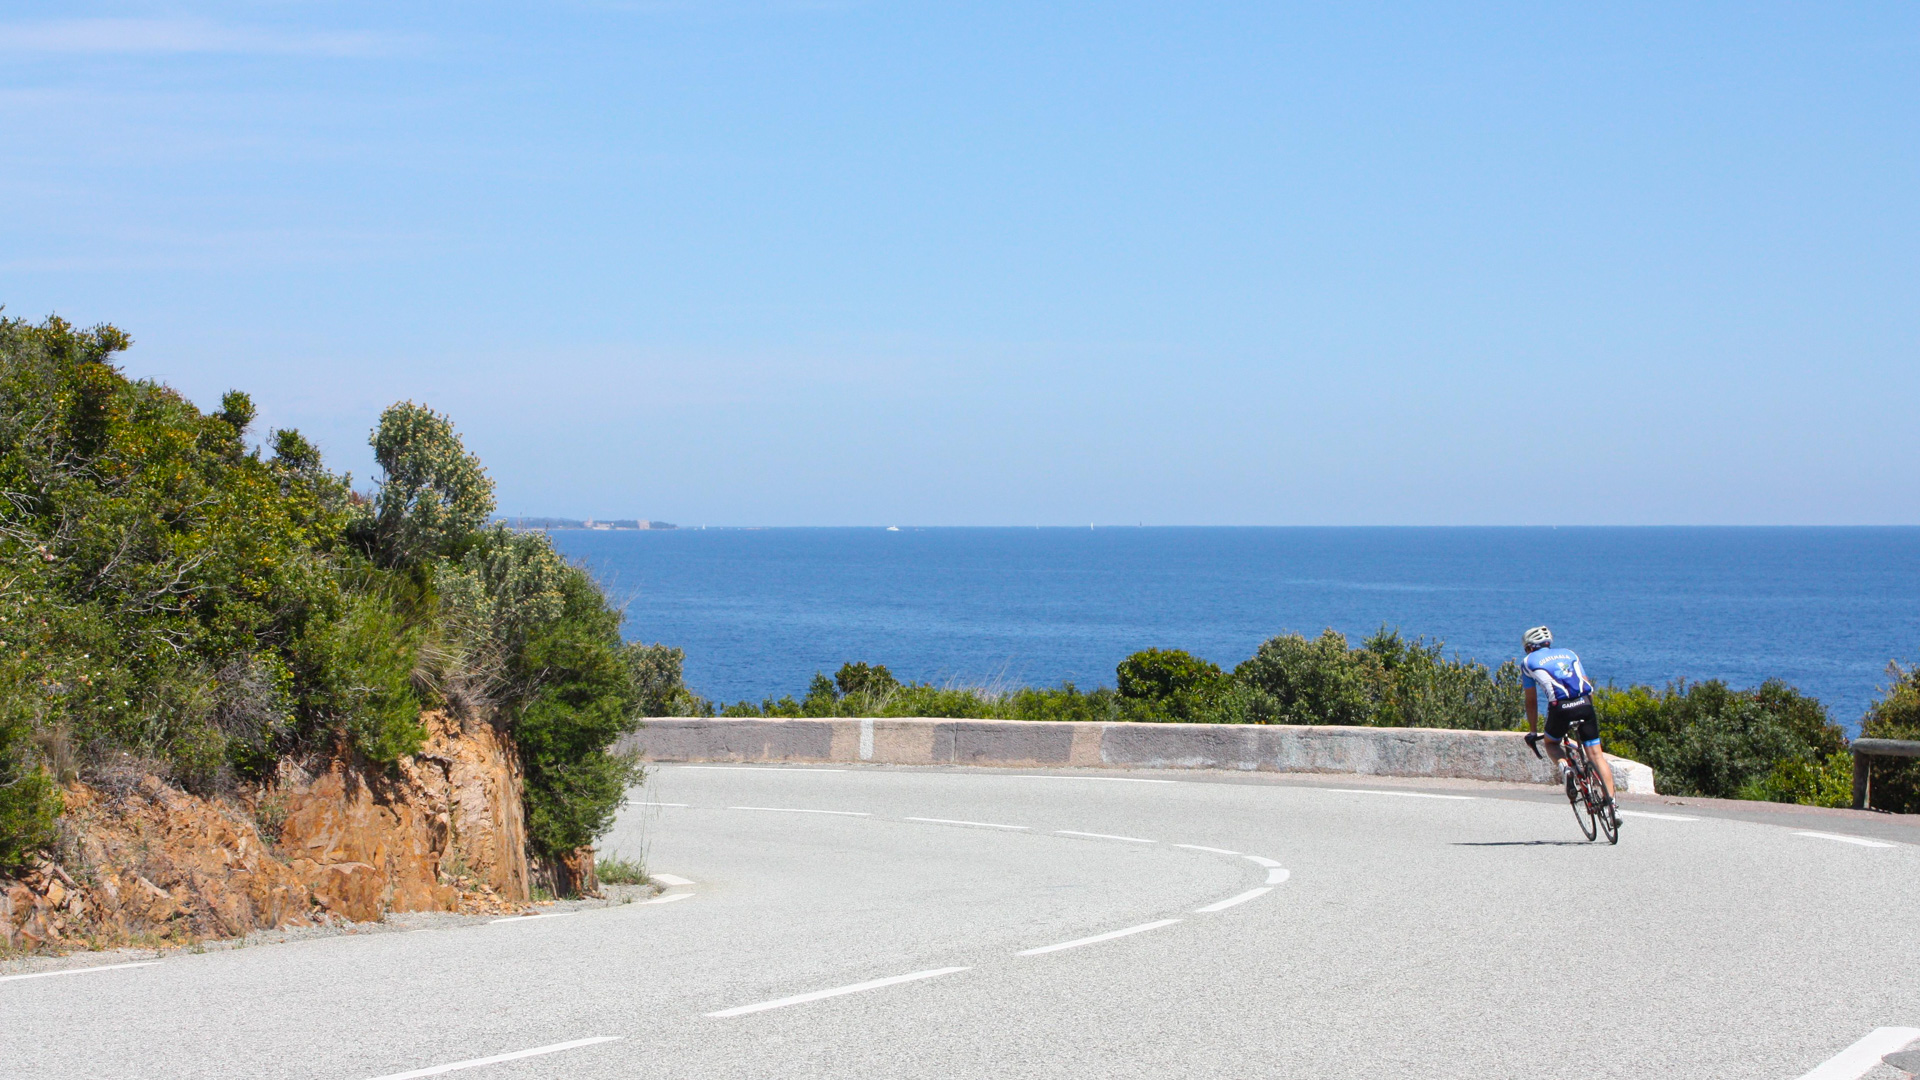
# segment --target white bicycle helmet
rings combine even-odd
[[[1527,630],[1523,636],[1523,649],[1529,652],[1535,649],[1552,647],[1552,634],[1548,627],[1541,625]]]

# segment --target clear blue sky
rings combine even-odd
[[[450,412],[495,475],[506,512],[745,524],[1920,523],[1920,8],[1912,4],[926,4],[892,3],[162,4],[0,4],[0,299],[10,315],[115,321],[138,339],[125,364],[211,405],[230,386],[253,393],[265,426],[297,426],[364,480],[367,431],[385,403],[408,397]]]

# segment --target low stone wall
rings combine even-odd
[[[1552,784],[1558,780],[1551,766],[1533,756],[1518,733],[1440,729],[1313,726],[1055,722],[910,718],[874,719],[770,719],[656,718],[622,743],[650,760],[672,762],[789,762],[1030,767],[1192,768],[1454,778]],[[1654,793],[1653,773],[1646,765],[1611,756],[1620,788],[1631,793]]]

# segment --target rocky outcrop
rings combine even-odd
[[[0,942],[11,948],[181,942],[330,920],[368,921],[391,911],[515,910],[530,898],[520,774],[515,749],[489,725],[434,713],[422,716],[430,736],[422,751],[390,772],[335,762],[313,770],[284,761],[268,784],[244,799],[212,800],[185,793],[150,775],[119,791],[76,784],[67,787],[63,852],[13,882],[0,882]],[[590,854],[584,876],[591,881]]]
[[[525,832],[517,757],[489,724],[464,725],[439,712],[424,715],[430,738],[420,753],[402,762],[394,778],[335,764],[317,775],[285,762],[259,803],[278,821],[278,850],[311,890],[317,906],[354,922],[376,919],[385,911],[457,910],[464,896],[470,906],[509,905],[529,900]]]

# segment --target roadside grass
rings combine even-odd
[[[641,885],[647,883],[648,877],[643,860],[630,859],[612,852],[596,856],[596,871],[601,884],[626,885]]]

